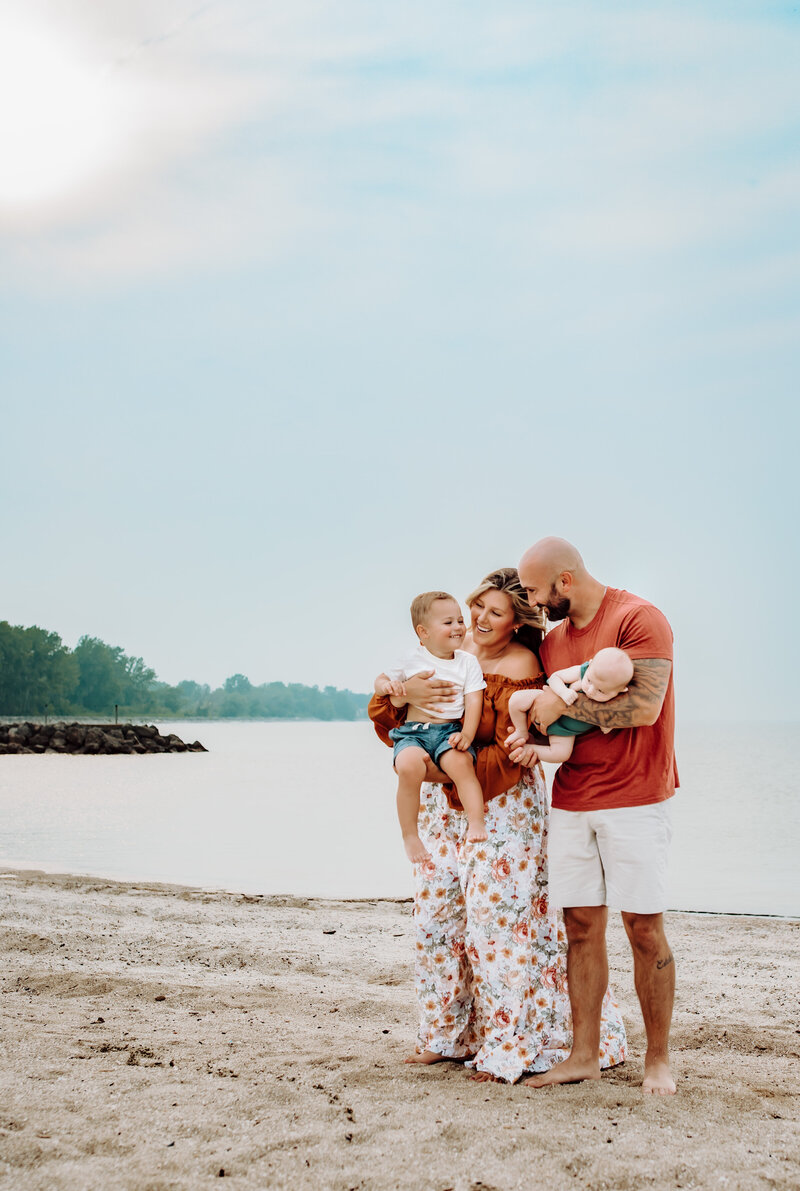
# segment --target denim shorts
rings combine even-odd
[[[437,765],[441,756],[453,748],[449,743],[449,737],[463,729],[461,721],[423,723],[414,721],[406,723],[390,731],[389,735],[394,743],[393,752],[393,762],[400,752],[407,747],[417,747],[423,749]],[[471,747],[467,751],[476,759],[475,749]]]

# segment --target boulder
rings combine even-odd
[[[111,724],[84,725],[75,721],[68,723],[60,721],[47,725],[34,721],[0,726],[0,754],[32,753],[135,754],[174,752],[207,752],[200,740],[187,745],[175,732],[163,737],[155,725]]]

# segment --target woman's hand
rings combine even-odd
[[[530,767],[539,759],[532,736],[526,736],[512,728],[509,736],[504,740],[504,745],[512,762],[523,767]]]
[[[423,781],[440,784],[452,783],[452,779],[447,776],[443,771],[439,769],[430,757],[426,757],[426,769]]]
[[[437,711],[441,704],[453,698],[457,691],[456,685],[447,681],[433,677],[435,671],[432,670],[415,675],[404,682],[405,696],[409,704],[427,711]]]

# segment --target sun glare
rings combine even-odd
[[[114,79],[82,53],[79,47],[44,30],[6,28],[0,43],[0,105],[4,115],[0,149],[0,206],[20,212],[75,193],[98,177],[115,156],[115,141],[121,96]]]

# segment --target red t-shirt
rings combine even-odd
[[[674,752],[674,694],[672,673],[658,720],[650,726],[614,730],[606,734],[597,729],[576,737],[572,755],[555,773],[552,804],[555,808],[578,811],[636,806],[656,803],[670,798],[679,784]],[[623,590],[608,588],[593,621],[578,631],[566,619],[544,637],[539,656],[547,674],[586,662],[601,648],[615,646],[625,650],[632,659],[673,658],[673,635],[666,617],[652,604]]]

